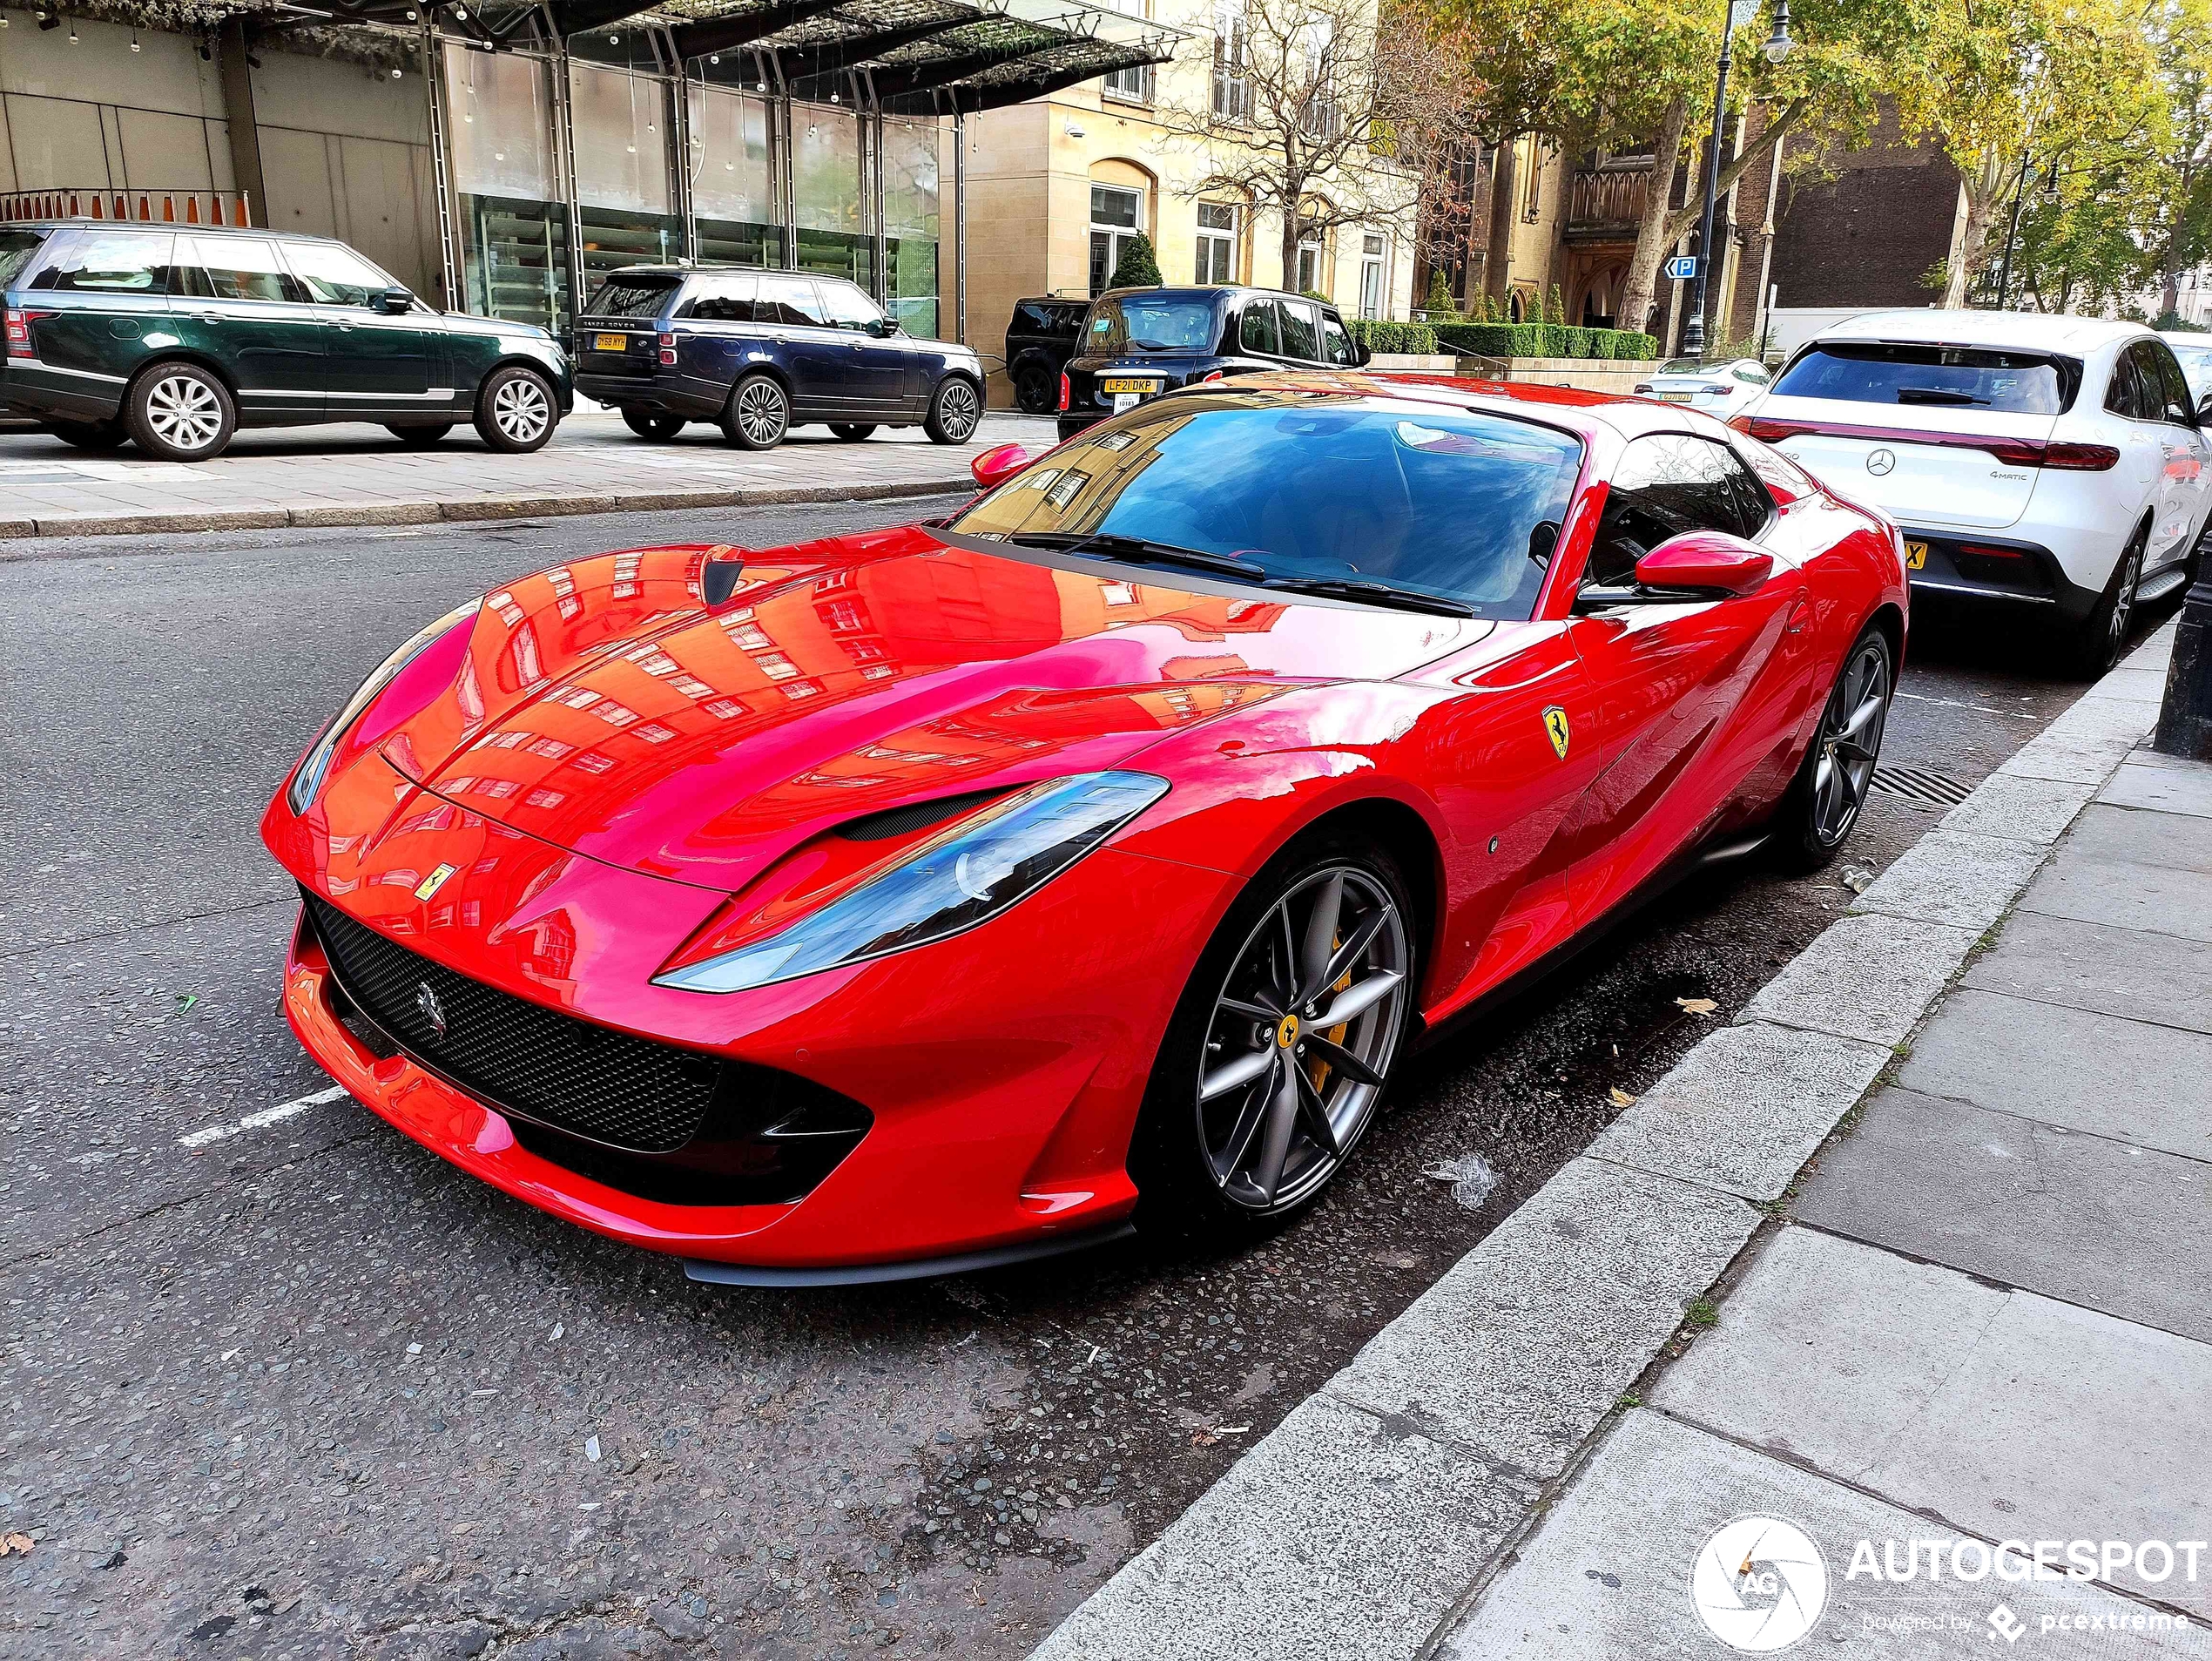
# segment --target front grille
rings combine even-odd
[[[738,1068],[711,1057],[598,1026],[483,985],[408,949],[309,894],[308,911],[344,994],[361,1013],[422,1065],[500,1109],[607,1145],[646,1153],[671,1152],[696,1137]],[[778,1080],[771,1070],[744,1068]]]

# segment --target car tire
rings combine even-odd
[[[1326,834],[1294,841],[1249,883],[1213,934],[1177,1004],[1157,1054],[1130,1149],[1130,1171],[1139,1189],[1138,1225],[1147,1232],[1228,1240],[1250,1239],[1312,1205],[1374,1120],[1409,1029],[1419,979],[1420,930],[1409,882],[1387,852],[1358,839]],[[1325,958],[1353,948],[1341,976],[1315,970],[1316,915],[1326,904],[1335,884],[1336,926],[1322,930]],[[1325,1030],[1298,1025],[1320,1003],[1328,1010],[1356,995],[1366,999],[1347,1020]],[[1366,1071],[1364,1078],[1318,1053],[1325,1047]],[[1291,964],[1305,983],[1286,989],[1282,970]],[[1298,1003],[1318,986],[1324,996]]]
[[[625,407],[621,411],[622,419],[631,432],[639,437],[658,442],[671,441],[679,436],[687,423],[685,417]]]
[[[148,454],[170,462],[194,463],[212,459],[226,450],[236,429],[236,406],[228,388],[211,371],[194,363],[172,361],[150,366],[134,382],[125,402],[125,419],[132,438]]]
[[[2122,552],[2106,589],[2079,630],[2073,646],[2074,670],[2084,679],[2098,679],[2115,665],[2125,651],[2141,578],[2147,530],[2139,530]]]
[[[964,444],[972,438],[981,419],[981,401],[974,383],[960,375],[950,375],[941,382],[932,398],[924,427],[929,439],[941,444]]]
[[[113,451],[130,441],[131,435],[124,421],[119,418],[105,422],[57,421],[49,423],[45,429],[51,435],[77,448],[95,451]]]
[[[410,449],[427,449],[435,446],[444,440],[452,429],[452,422],[435,425],[388,425],[387,429],[400,442],[403,448]]]
[[[490,449],[509,454],[531,453],[543,447],[550,439],[559,417],[554,387],[543,375],[525,366],[509,364],[492,372],[480,388],[474,419],[475,430]]]
[[[779,381],[767,373],[755,372],[740,378],[732,388],[720,422],[728,442],[748,451],[766,451],[781,444],[791,428],[789,395]]]
[[[1058,393],[1057,376],[1043,364],[1030,363],[1022,366],[1015,375],[1015,389],[1017,406],[1024,412],[1034,415],[1049,415],[1056,410]]]
[[[1770,846],[1777,863],[1791,872],[1805,874],[1831,864],[1840,852],[1860,819],[1875,771],[1895,682],[1894,659],[1889,639],[1878,626],[1869,625],[1845,655],[1806,753],[1772,821]]]

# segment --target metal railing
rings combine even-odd
[[[59,187],[0,193],[0,223],[64,219],[242,226],[251,224],[248,195],[245,192],[181,189],[117,189],[106,187]]]

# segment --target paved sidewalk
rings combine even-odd
[[[2194,1579],[2183,1543],[2212,1536],[2212,768],[2136,752],[2097,790],[1984,953],[1912,1040],[1902,1065],[1818,1159],[1777,1228],[1733,1271],[1713,1330],[1689,1340],[1603,1441],[1541,1527],[1438,1653],[1459,1661],[1560,1654],[1628,1658],[1726,1654],[1695,1612],[1686,1583],[1706,1537],[1733,1516],[1759,1512],[1796,1523],[1826,1556],[1826,1605],[1810,1642],[1854,1655],[1989,1654],[2017,1621],[2031,1653],[2212,1655],[2212,1547],[2199,1546]],[[2035,1542],[2095,1541],[2096,1579],[1928,1577],[1904,1583],[1865,1570],[1896,1560],[1917,1537],[1973,1570],[2012,1541],[2011,1572],[2028,1575]],[[2107,1553],[2103,1542],[2128,1542],[2141,1565]]]
[[[777,450],[752,454],[726,445],[714,429],[696,425],[669,444],[637,440],[613,413],[587,410],[566,419],[545,449],[527,456],[494,453],[463,424],[433,450],[408,451],[381,427],[348,425],[247,431],[218,460],[189,465],[148,460],[132,449],[95,456],[44,434],[0,433],[0,539],[285,527],[401,524],[567,514],[887,497],[973,487],[968,463],[984,449],[1014,441],[1040,450],[1056,442],[1051,419],[992,413],[968,446],[936,446],[917,429],[880,430],[865,442],[846,443],[819,427],[800,428]]]
[[[1049,1661],[1594,1657],[1724,1657],[1691,1599],[1692,1570],[1716,1529],[1749,1513],[1791,1522],[1825,1555],[1827,1601],[1807,1644],[1849,1655],[1985,1654],[2031,1634],[2045,1653],[2212,1655],[2212,1544],[2201,1549],[2194,1583],[2154,1553],[2148,1573],[2099,1559],[2095,1579],[2024,1579],[2006,1541],[2212,1541],[2212,1277],[2203,1246],[2212,1232],[2212,773],[2144,754],[2174,632],[2169,625],[1990,777],[1745,1007],[1702,1043],[1061,1626],[1037,1653]],[[1886,1547],[1912,1582],[1864,1573]]]

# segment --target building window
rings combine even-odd
[[[1248,125],[1252,116],[1252,91],[1249,71],[1247,24],[1244,0],[1217,0],[1211,111],[1215,121],[1236,125]]]
[[[1296,291],[1302,294],[1312,293],[1326,295],[1325,248],[1321,240],[1311,239],[1301,242],[1298,249]]]
[[[1155,95],[1155,65],[1146,64],[1115,71],[1103,78],[1103,93],[1108,98],[1151,105]],[[1103,0],[1109,9],[1128,16],[1143,18],[1146,11],[1145,0]]]
[[[1101,185],[1091,186],[1090,292],[1095,297],[1109,287],[1124,245],[1143,230],[1143,193],[1136,190]]]
[[[1387,239],[1382,235],[1370,233],[1364,237],[1359,294],[1359,314],[1363,319],[1376,320],[1384,316],[1386,297]]]
[[[1306,137],[1325,142],[1335,139],[1341,129],[1341,115],[1333,94],[1333,22],[1325,17],[1304,25],[1299,46],[1309,91],[1301,114],[1301,129]]]
[[[1237,281],[1238,208],[1232,204],[1200,203],[1197,209],[1197,253],[1195,280],[1200,284],[1226,284]]]

